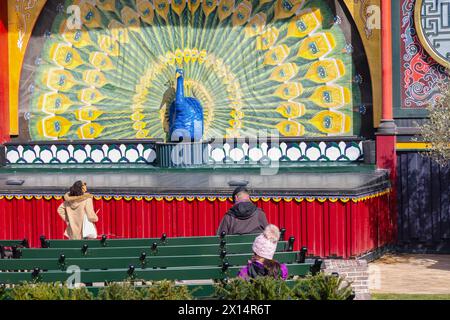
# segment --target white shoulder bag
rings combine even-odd
[[[85,213],[83,220],[82,234],[83,238],[92,238],[96,239],[97,237],[97,231],[95,226],[94,223],[90,222],[88,219],[86,214]]]

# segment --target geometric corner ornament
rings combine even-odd
[[[414,19],[417,33],[422,45],[426,50],[437,62],[445,67],[450,67],[450,0],[416,0]]]

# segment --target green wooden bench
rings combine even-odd
[[[41,248],[79,248],[85,244],[87,244],[90,248],[111,247],[127,247],[150,246],[154,243],[160,246],[163,245],[173,246],[180,245],[193,245],[216,244],[223,240],[224,240],[228,243],[246,243],[253,242],[259,234],[233,235],[226,235],[223,233],[219,236],[184,237],[177,237],[171,238],[164,234],[159,238],[147,238],[125,239],[109,239],[104,235],[98,240],[49,240],[44,236],[40,236]],[[281,229],[280,241],[284,241],[285,233],[285,229]]]
[[[158,246],[155,244],[150,247],[146,246],[138,247],[118,247],[112,248],[108,247],[100,248],[90,248],[86,244],[79,248],[51,248],[41,249],[19,248],[16,257],[31,259],[32,258],[58,258],[62,253],[66,258],[97,257],[122,257],[139,256],[144,252],[147,256],[156,255],[166,256],[181,255],[209,255],[220,254],[223,249],[229,254],[252,253],[252,243],[247,243],[227,244],[223,239],[220,244],[173,246]],[[277,245],[277,251],[292,251],[293,246],[293,242],[279,241]]]
[[[142,268],[160,268],[188,266],[219,266],[226,262],[233,266],[245,265],[250,257],[249,253],[229,255],[224,251],[219,255],[206,255],[168,256],[150,256],[144,255],[133,257],[117,257],[95,258],[66,258],[64,255],[57,258],[19,259],[4,259],[0,260],[0,270],[4,271],[21,270],[32,270],[36,268],[43,270],[66,270],[68,266],[76,265],[81,269],[115,269],[126,268],[131,265]],[[306,259],[306,249],[299,252],[277,252],[273,258],[282,263],[305,263]],[[312,261],[308,260],[309,264]]]
[[[79,270],[80,282],[85,283],[108,282],[120,282],[132,279],[138,281],[158,281],[167,279],[172,280],[221,280],[227,278],[236,277],[242,266],[229,266],[227,262],[220,266],[179,267],[160,269],[143,269],[132,266],[121,269],[95,270]],[[38,267],[30,272],[0,272],[0,283],[7,284],[18,284],[25,281],[52,282],[66,282],[72,274],[65,271],[57,270],[41,271]],[[306,275],[317,270],[319,263],[303,263],[301,264],[295,263],[287,265],[290,275],[296,275],[301,276]]]

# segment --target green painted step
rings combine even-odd
[[[75,265],[82,269],[114,269],[127,268],[131,265],[144,268],[165,267],[198,266],[220,266],[224,262],[228,262],[230,266],[241,265],[245,265],[251,256],[245,252],[245,254],[227,255],[223,260],[219,255],[189,256],[147,256],[142,260],[138,257],[102,258],[68,258],[60,261],[60,258],[20,259],[0,259],[0,270],[32,270],[36,268],[43,270],[66,270],[67,267]],[[301,261],[300,256],[301,252],[277,252],[273,258],[282,263],[292,263]]]
[[[171,246],[180,245],[192,245],[215,244],[219,244],[222,239],[218,236],[209,236],[207,237],[178,237],[170,238],[166,237],[156,238],[126,239],[115,239],[93,240],[46,240],[46,244],[51,248],[80,248],[86,243],[90,248],[111,247],[127,247],[150,246],[154,243],[161,245]],[[230,235],[223,238],[227,243],[246,243],[253,242],[259,234],[251,234],[249,235]]]
[[[134,256],[139,257],[143,252],[148,256],[154,255],[163,256],[186,255],[219,255],[222,250],[226,250],[227,254],[252,253],[252,243],[240,243],[238,244],[227,244],[222,248],[218,244],[212,245],[198,245],[176,246],[157,246],[156,250],[146,246],[136,247],[98,248],[88,248],[84,254],[81,248],[56,248],[32,249],[22,248],[18,249],[21,253],[21,258],[25,259],[40,258],[58,258],[63,253],[66,258],[99,257],[127,257]],[[288,245],[288,241],[279,241],[277,247],[277,251],[287,251]]]
[[[130,269],[91,270],[89,271],[81,270],[79,274],[81,283],[109,282],[115,282],[127,280],[132,276],[134,280],[157,281],[166,279],[169,280],[200,280],[209,279],[218,280],[226,278],[232,278],[237,276],[241,266],[233,266],[225,269],[222,267],[182,267],[162,269],[139,269],[141,268]],[[17,284],[26,281],[55,282],[65,282],[75,274],[62,271],[55,271],[39,272],[36,270],[32,272],[0,272],[0,283],[7,284]],[[307,263],[302,264],[287,264],[289,275],[294,276],[294,275],[303,276],[313,271],[315,265]]]

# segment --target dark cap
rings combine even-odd
[[[235,198],[239,193],[244,192],[248,194],[249,193],[248,189],[244,186],[240,186],[238,187],[233,191],[232,198],[233,202],[235,202]]]

